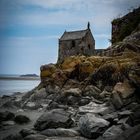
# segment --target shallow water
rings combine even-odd
[[[32,89],[37,86],[40,82],[40,80],[18,80],[4,79],[5,80],[1,79],[0,80],[0,96],[3,95],[10,95],[16,92],[26,92]]]

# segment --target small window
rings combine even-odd
[[[72,43],[71,48],[75,47],[75,41],[73,39]]]
[[[91,48],[90,44],[89,43],[88,45],[89,51]]]

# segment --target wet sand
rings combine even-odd
[[[5,137],[11,134],[13,134],[17,133],[23,129],[26,128],[30,128],[28,129],[33,128],[34,124],[39,117],[43,112],[42,111],[32,110],[27,110],[22,112],[18,112],[15,110],[8,110],[12,112],[13,112],[17,115],[21,114],[26,116],[30,118],[31,121],[29,123],[20,125],[15,123],[14,125],[5,126],[3,129],[0,129],[0,140],[1,140]]]

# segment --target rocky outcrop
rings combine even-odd
[[[127,36],[131,34],[134,30],[137,30],[139,24],[140,18],[140,8],[136,8],[138,9],[135,9],[131,12],[121,18],[115,19],[112,21],[112,43],[115,43],[121,41]]]

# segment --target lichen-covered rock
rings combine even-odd
[[[51,77],[54,73],[56,69],[56,66],[53,64],[50,64],[46,65],[42,65],[40,68],[41,74],[40,72],[41,80],[42,80],[46,78],[47,77]]]
[[[129,97],[134,94],[135,90],[135,88],[130,85],[127,81],[122,82],[124,83],[121,82],[117,83],[114,88],[113,92],[117,92],[119,95],[120,96],[124,99]]]

